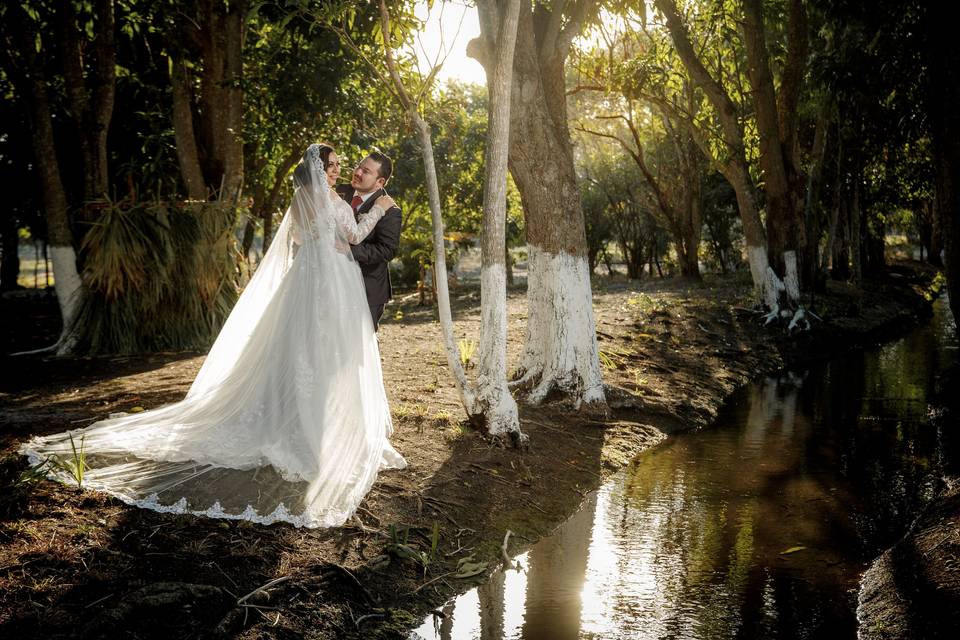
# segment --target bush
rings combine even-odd
[[[129,206],[107,203],[102,214],[85,236],[81,250],[86,296],[74,325],[78,353],[97,354],[147,352],[161,350],[202,350],[210,346],[237,299],[236,275],[239,258],[233,231],[236,214],[234,208],[217,202],[192,202],[178,203],[152,202]]]

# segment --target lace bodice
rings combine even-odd
[[[294,204],[291,208],[294,223],[293,240],[296,244],[304,244],[308,238],[321,243],[331,242],[339,253],[350,254],[349,245],[361,242],[373,229],[385,213],[384,209],[377,205],[355,219],[351,206],[330,189],[325,192],[301,193],[309,190],[300,188],[295,195]],[[310,206],[311,201],[318,206]]]

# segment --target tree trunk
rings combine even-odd
[[[169,35],[172,50],[182,50],[194,47],[200,51],[200,88],[197,104],[197,120],[193,120],[193,109],[189,102],[191,80],[184,65],[175,57],[171,73],[174,102],[174,126],[182,175],[191,200],[200,198],[201,190],[197,187],[198,173],[202,176],[204,186],[202,198],[213,192],[218,199],[233,203],[239,200],[243,181],[242,115],[243,102],[242,65],[244,26],[247,5],[245,1],[225,3],[214,0],[203,0],[196,5],[196,19],[181,19],[179,31]],[[188,40],[185,47],[180,40]]]
[[[936,165],[936,180],[938,207],[942,222],[948,295],[954,318],[960,318],[960,43],[957,39],[949,6],[939,3],[933,3],[928,10],[928,53],[930,69],[929,96],[932,135]]]
[[[860,206],[860,178],[859,171],[856,172],[850,205],[848,209],[848,229],[850,236],[849,248],[851,253],[850,260],[852,267],[852,278],[855,283],[861,284],[863,275],[863,227],[862,214]]]
[[[429,125],[413,109],[412,114],[415,129],[420,140],[423,158],[432,223],[434,250],[434,271],[436,283],[436,296],[447,361],[463,406],[468,416],[474,415],[477,411],[475,391],[468,384],[455,337],[449,295],[443,222],[440,195]],[[519,432],[519,421],[515,426]],[[504,289],[504,305],[506,294]]]
[[[29,85],[25,93],[33,122],[34,148],[42,191],[42,200],[45,212],[48,231],[48,243],[53,263],[56,292],[62,318],[62,332],[55,347],[59,355],[70,353],[74,347],[73,324],[81,304],[84,290],[77,268],[73,240],[68,214],[68,205],[57,158],[52,119],[47,90],[47,81],[36,57],[35,36],[26,16],[21,16],[21,11],[13,10],[20,38],[20,51],[27,63],[25,83]]]
[[[83,167],[84,201],[88,202],[109,197],[109,178],[107,138],[114,105],[116,78],[114,35],[114,8],[112,0],[97,0],[95,4],[95,36],[92,46],[92,59],[89,72],[85,73],[83,37],[71,2],[61,4],[58,18],[64,49],[63,63],[65,84],[80,145],[80,156]]]
[[[703,90],[714,109],[720,123],[728,159],[719,163],[719,169],[734,189],[741,218],[752,279],[757,297],[773,311],[779,310],[779,300],[783,285],[776,274],[770,267],[767,252],[767,241],[756,202],[753,180],[750,176],[744,144],[744,135],[735,105],[722,85],[712,77],[698,56],[691,42],[685,25],[681,20],[674,0],[655,0],[655,4],[664,16],[677,52],[692,81]],[[701,136],[696,136],[697,145],[709,160],[716,161],[710,146]]]
[[[220,199],[235,203],[239,201],[244,175],[242,130],[243,126],[243,100],[242,77],[243,63],[242,59],[246,8],[246,0],[234,0],[228,4],[224,21],[226,47],[224,59],[224,96],[226,100],[225,119],[221,133],[223,140],[222,153],[224,170],[223,189]]]
[[[432,225],[434,250],[433,285],[433,297],[437,302],[447,361],[463,407],[468,417],[479,418],[486,424],[494,424],[519,434],[519,419],[510,424],[499,416],[483,417],[477,415],[484,407],[477,406],[477,392],[468,383],[455,336],[449,296],[443,221],[440,194],[430,128],[418,112],[418,104],[411,97],[404,84],[396,66],[391,45],[389,15],[385,0],[380,0],[379,5],[381,28],[384,38],[385,61],[397,95],[411,122],[419,139],[424,167]],[[421,266],[421,304],[424,300],[423,289],[425,282],[424,270]],[[504,203],[502,234],[505,239],[505,207]],[[503,196],[505,201],[506,186],[504,170]],[[505,361],[505,330],[503,357]],[[506,292],[504,287],[503,295],[504,305]],[[492,197],[498,196],[499,192],[493,192]],[[506,382],[504,365],[504,387]],[[501,126],[499,119],[496,126]]]
[[[943,244],[943,230],[942,209],[937,198],[934,198],[930,204],[931,212],[931,233],[928,259],[931,264],[938,267],[944,267],[942,256]]]
[[[174,139],[182,178],[187,191],[188,198],[192,200],[206,200],[208,194],[200,162],[194,127],[192,103],[192,94],[188,73],[182,60],[169,58],[170,79],[172,91]]]
[[[830,107],[826,103],[821,106],[816,125],[811,156],[812,165],[808,177],[804,207],[805,241],[802,268],[803,283],[807,286],[814,287],[818,277],[820,261],[819,250],[820,238],[822,234],[822,217],[819,204],[821,176],[826,155],[827,138],[830,125]]]
[[[759,136],[760,164],[763,174],[766,209],[766,234],[768,246],[768,259],[783,284],[790,305],[798,305],[800,296],[800,285],[797,275],[797,258],[799,247],[799,226],[788,173],[780,127],[781,120],[788,122],[795,118],[796,100],[792,107],[795,112],[778,114],[777,102],[764,34],[765,30],[761,0],[743,0],[744,19],[743,32],[748,64],[748,72],[756,115],[756,123]]]
[[[849,205],[847,201],[848,195],[842,191],[836,206],[835,213],[837,218],[836,229],[834,236],[835,240],[832,243],[833,249],[830,255],[831,263],[831,269],[830,273],[832,280],[845,281],[849,279],[851,274],[850,267],[850,247],[851,243]]]
[[[564,67],[570,40],[579,33],[582,23],[572,16],[561,30],[561,17],[538,5],[525,5],[520,15],[514,71],[510,131],[510,169],[522,199],[529,255],[527,292],[528,326],[523,356],[517,374],[516,388],[530,389],[526,399],[533,404],[541,403],[555,389],[577,407],[606,412],[596,336],[584,219],[574,167],[567,120]]]
[[[511,119],[511,87],[515,50],[518,39],[519,0],[488,0],[478,2],[481,31],[485,44],[488,93],[488,130],[484,161],[485,169],[484,182],[481,281],[481,325],[476,400],[477,414],[482,414],[485,428],[492,437],[502,437],[508,434],[515,438],[521,438],[517,405],[509,391],[506,375],[506,346],[507,330],[505,261],[507,162],[510,141]]]

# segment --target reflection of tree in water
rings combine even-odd
[[[487,581],[478,588],[481,633],[480,640],[500,640],[504,637],[505,575],[503,569],[498,569],[492,573]]]
[[[675,637],[810,638],[836,634],[853,637],[856,628],[853,595],[862,563],[902,533],[945,463],[943,448],[926,417],[926,399],[931,379],[924,360],[931,347],[911,340],[815,367],[807,377],[785,375],[747,388],[720,418],[718,427],[681,437],[641,457],[598,492],[557,534],[530,549],[523,638],[626,637]],[[498,638],[504,631],[503,577],[481,593],[482,638]]]
[[[454,618],[455,605],[455,601],[450,601],[441,609],[445,616],[441,619],[437,628],[440,640],[452,640],[452,634]]]
[[[533,546],[528,555],[527,581],[525,615],[522,638],[549,638],[553,640],[575,639],[579,637],[582,606],[581,597],[585,579],[597,499],[596,492],[588,496],[580,510],[558,528],[556,532]]]
[[[927,399],[937,373],[949,358],[943,348],[944,339],[936,333],[943,330],[943,323],[934,322],[901,340],[870,351],[856,353],[826,365],[816,390],[808,403],[817,423],[833,441],[819,453],[821,458],[833,456],[836,464],[856,495],[848,504],[859,542],[858,551],[861,557],[869,558],[899,538],[920,509],[936,492],[939,478],[951,462],[944,456],[944,447],[936,430],[930,428]]]
[[[804,472],[803,453],[815,434],[799,403],[802,379],[791,375],[752,387],[731,417],[743,430],[718,429],[679,439],[638,461],[611,492],[610,501],[619,507],[616,522],[608,521],[609,537],[616,542],[617,575],[609,578],[619,583],[611,607],[626,618],[640,609],[647,632],[702,637],[763,636],[763,629],[782,629],[785,620],[795,628],[785,636],[792,637],[818,618],[808,612],[794,620],[788,612],[800,601],[818,610],[832,606],[820,591],[830,592],[839,576],[832,574],[828,564],[840,562],[830,551],[821,556],[827,569],[798,581],[791,558],[780,553],[802,541],[809,548],[829,548],[833,522],[843,518],[826,485]],[[655,581],[655,600],[637,607],[635,582],[646,579]],[[653,576],[637,578],[644,571]]]

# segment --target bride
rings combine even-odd
[[[380,197],[372,209],[355,222],[351,207],[332,191],[340,170],[337,155],[330,146],[311,144],[294,172],[294,198],[265,257],[224,325],[184,400],[143,413],[109,418],[86,428],[33,439],[21,446],[20,452],[58,481],[76,483],[68,469],[79,461],[74,449],[85,452],[84,486],[110,494],[129,504],[161,512],[184,513],[268,524],[281,521],[304,527],[337,527],[350,517],[375,480],[378,470],[404,468],[406,463],[387,441],[392,425],[381,373],[378,345],[365,295],[361,274],[348,245],[360,242],[394,202],[387,196]]]

